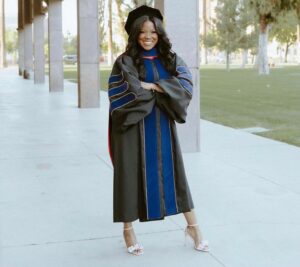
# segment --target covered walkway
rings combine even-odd
[[[184,154],[187,172],[202,231],[211,244],[211,254],[199,253],[184,245],[183,231],[185,224],[182,216],[170,217],[163,221],[148,223],[134,223],[140,241],[145,247],[145,254],[139,258],[126,254],[122,237],[121,224],[112,224],[112,170],[107,151],[107,100],[105,94],[101,99],[101,109],[77,109],[77,85],[65,82],[65,92],[49,93],[47,84],[35,85],[30,81],[17,76],[17,69],[0,70],[0,267],[129,267],[133,266],[212,267],[299,267],[300,251],[300,148],[292,146],[205,121],[201,122],[201,153]]]

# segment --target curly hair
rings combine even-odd
[[[165,31],[161,20],[155,17],[143,16],[135,20],[132,26],[128,39],[128,43],[126,49],[125,54],[131,57],[139,73],[140,78],[143,80],[145,77],[145,69],[142,56],[142,51],[143,51],[141,47],[138,43],[138,39],[141,29],[143,25],[146,21],[151,21],[154,25],[155,28],[158,35],[158,42],[156,46],[158,54],[162,64],[169,73],[173,74],[175,71],[175,53],[171,49],[172,45]]]

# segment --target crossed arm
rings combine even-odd
[[[154,83],[149,83],[141,81],[141,86],[146,90],[152,90],[156,91],[160,93],[164,93],[164,92],[160,86]]]

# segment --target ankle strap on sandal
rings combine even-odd
[[[198,224],[194,224],[190,225],[189,224],[186,226],[191,227],[195,227],[200,226]]]
[[[132,227],[123,228],[124,231],[130,230],[134,228],[131,226]]]

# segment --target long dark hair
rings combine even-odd
[[[172,45],[169,40],[165,31],[161,20],[155,17],[143,16],[135,20],[132,26],[128,39],[128,43],[126,49],[125,54],[131,57],[134,63],[138,70],[141,79],[145,79],[145,68],[143,63],[142,54],[142,49],[138,43],[138,39],[141,29],[143,25],[146,21],[151,21],[154,25],[155,28],[158,35],[158,42],[156,46],[158,54],[162,64],[169,73],[173,74],[175,71],[175,53],[171,49]]]

